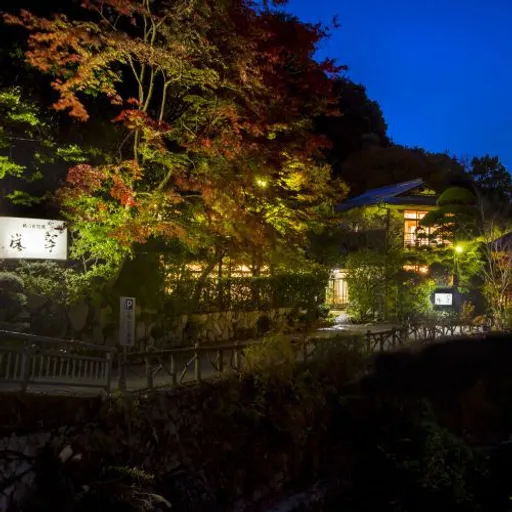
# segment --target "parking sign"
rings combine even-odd
[[[134,297],[120,297],[120,315],[119,338],[119,344],[122,346],[133,346],[135,343],[135,311],[136,301]]]

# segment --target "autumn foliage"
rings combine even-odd
[[[83,243],[76,243],[77,251],[95,251],[102,257],[103,246],[113,250],[113,241],[126,250],[152,237],[177,238],[188,244],[216,244],[220,240],[241,251],[295,250],[303,244],[306,230],[333,198],[341,199],[343,184],[333,182],[321,156],[327,140],[312,133],[312,120],[317,116],[334,115],[333,81],[340,69],[331,61],[317,62],[313,57],[317,44],[327,35],[323,27],[306,24],[273,8],[261,8],[246,0],[211,1],[82,0],[83,17],[56,14],[50,18],[40,18],[27,11],[4,15],[5,23],[23,26],[28,30],[27,63],[51,77],[56,99],[53,108],[87,124],[92,103],[107,100],[113,112],[112,127],[118,146],[99,162],[82,163],[71,168],[59,197]]]

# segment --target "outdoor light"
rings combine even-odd
[[[460,254],[461,253],[463,252],[463,247],[459,245],[458,245],[455,247],[455,251]]]
[[[257,180],[256,178],[256,183],[258,187],[262,188],[266,188],[268,184],[267,180],[266,180],[262,178],[258,178]]]

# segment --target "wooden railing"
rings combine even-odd
[[[112,379],[112,365],[114,348],[95,345],[72,340],[65,340],[14,332],[0,330],[0,390],[4,388],[26,392],[29,388],[38,387],[60,387],[99,388],[110,394]]]
[[[173,386],[192,381],[198,382],[206,378],[210,378],[230,370],[240,371],[243,365],[244,351],[247,347],[262,343],[259,341],[252,341],[248,342],[201,346],[197,344],[192,347],[129,353],[126,360],[129,367],[145,365],[145,377],[148,389],[153,389],[155,378],[163,375],[166,379],[168,384]],[[126,389],[126,382],[122,382],[122,379],[130,380],[130,371],[121,372],[120,390]]]
[[[70,393],[73,388],[83,388],[100,389],[110,394],[116,380],[120,391],[136,391],[158,387],[170,387],[217,377],[229,371],[240,372],[246,367],[246,348],[262,343],[258,341],[239,342],[214,345],[198,345],[181,348],[128,353],[125,357],[113,347],[106,347],[70,340],[64,340],[0,330],[0,390],[14,388],[23,391],[36,388],[66,387]],[[422,325],[340,336],[334,338],[294,336],[289,338],[298,361],[306,364],[317,356],[318,349],[330,342],[371,353],[396,349],[409,343],[425,343],[452,336],[482,333],[482,328],[466,326],[434,325]],[[119,372],[114,376],[113,365],[115,358]]]
[[[130,353],[127,358],[127,364],[135,368],[144,368],[145,389],[151,389],[158,386],[173,386],[217,377],[228,371],[240,372],[245,366],[245,348],[262,343],[258,340],[250,342],[215,345],[196,345],[191,347]],[[432,342],[443,338],[461,335],[471,335],[483,332],[482,328],[471,326],[429,325],[411,326],[380,331],[368,331],[363,334],[353,334],[337,337],[335,341],[348,347],[366,351],[369,355],[379,351],[393,350],[410,343],[421,343]],[[290,339],[298,361],[306,363],[316,356],[317,348],[329,341],[329,338],[304,338],[297,337]],[[119,387],[126,390],[126,382],[122,382]],[[127,371],[128,383],[130,375]]]

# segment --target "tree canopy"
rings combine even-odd
[[[65,183],[57,194],[75,230],[74,256],[118,261],[135,246],[152,238],[177,239],[190,246],[226,246],[240,250],[299,252],[307,230],[330,201],[344,196],[343,184],[332,178],[329,167],[321,160],[321,150],[328,142],[311,129],[315,117],[335,114],[333,83],[339,69],[332,61],[317,62],[312,58],[317,44],[326,34],[324,27],[305,24],[293,17],[270,9],[260,9],[242,0],[203,3],[96,0],[82,2],[83,14],[61,13],[41,18],[26,10],[3,16],[8,24],[26,28],[29,32],[26,59],[30,66],[47,75],[57,96],[52,108],[84,124],[91,120],[91,105],[100,102],[114,113],[111,126],[115,147],[102,150],[101,158],[83,160],[69,169]]]

